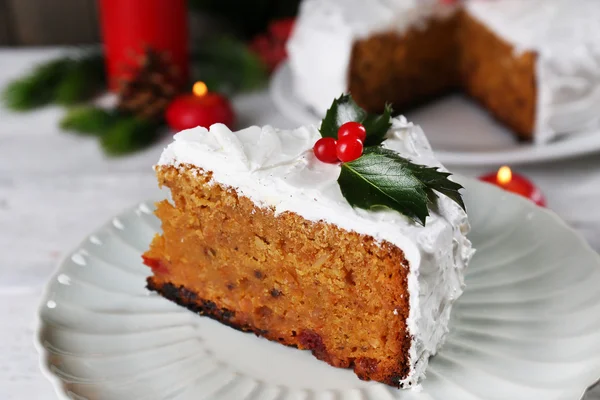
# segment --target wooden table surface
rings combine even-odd
[[[0,107],[0,252],[3,256],[0,269],[0,399],[54,399],[53,389],[39,371],[37,355],[32,345],[38,299],[44,284],[62,257],[81,241],[84,236],[127,207],[157,193],[152,167],[169,138],[147,150],[125,158],[111,159],[103,155],[95,140],[59,131],[57,123],[64,110],[57,107],[48,107],[26,114],[18,114]],[[600,250],[600,153],[570,160],[521,167],[518,171],[530,177],[547,195],[549,206],[583,235],[596,250]],[[266,90],[236,98],[234,103],[240,126],[269,124],[279,127],[293,127],[292,123],[277,112]],[[20,50],[0,48],[0,88],[37,62],[57,55],[58,49],[36,49]],[[475,177],[491,169],[450,167],[455,172]],[[586,396],[585,400],[600,400],[600,387]]]

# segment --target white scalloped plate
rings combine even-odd
[[[535,145],[531,143],[521,143],[515,140],[513,133],[493,119],[488,113],[471,101],[460,95],[452,95],[405,114],[410,121],[420,125],[425,132],[437,157],[443,164],[461,166],[519,164],[535,163],[574,157],[591,153],[600,152],[600,130],[587,133],[572,134],[544,145]],[[285,62],[274,74],[270,86],[270,93],[275,105],[284,116],[301,125],[316,124],[323,118],[299,99],[293,91],[291,67]]]
[[[293,349],[228,328],[207,318],[200,317],[146,290],[145,279],[149,271],[141,262],[140,255],[160,228],[159,221],[152,215],[150,203],[144,203],[116,217],[85,240],[61,265],[47,287],[41,307],[37,347],[40,353],[42,368],[53,382],[61,398],[92,399],[330,400],[474,400],[478,399],[517,400],[577,400],[600,374],[600,259],[579,236],[551,212],[534,206],[528,201],[473,180],[464,180],[467,204],[473,228],[471,239],[478,250],[466,277],[467,289],[455,306],[448,341],[437,356],[432,359],[422,391],[400,390],[377,383],[360,381],[350,370],[336,369],[314,359],[308,352]]]

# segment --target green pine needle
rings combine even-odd
[[[115,156],[123,155],[148,147],[158,139],[160,131],[160,126],[156,124],[133,117],[127,116],[122,116],[117,121],[108,131],[105,135],[101,137],[101,146],[108,155]]]
[[[71,131],[82,135],[103,136],[115,123],[117,119],[117,115],[113,112],[101,108],[89,106],[82,106],[70,109],[60,122],[60,127],[65,130]]]
[[[24,77],[11,82],[4,90],[2,96],[7,107],[16,111],[25,111],[48,104],[53,100],[55,88],[62,78],[66,67],[69,62],[67,58],[63,58],[45,63],[35,68],[32,73]]]
[[[99,91],[105,84],[102,55],[98,52],[88,52],[74,58],[70,57],[63,57],[41,64],[35,68],[27,75],[10,83],[4,90],[2,94],[2,99],[8,108],[17,111],[25,111],[49,104],[55,101],[61,104],[70,105],[88,99]]]
[[[101,90],[105,85],[105,78],[103,57],[99,54],[91,54],[76,60],[72,60],[70,64],[66,69],[64,76],[56,88],[55,95],[55,101],[60,104],[68,106],[87,100]]]
[[[154,143],[159,137],[160,131],[160,125],[128,115],[96,107],[83,106],[70,109],[60,122],[61,128],[83,135],[97,136],[104,151],[111,156],[118,156],[127,154],[147,147]]]
[[[35,83],[30,79],[26,79],[24,78],[11,82],[4,90],[2,94],[3,100],[7,108],[8,108],[14,111],[26,111],[45,104],[48,102],[50,97],[46,98],[41,93],[36,97],[36,88]]]

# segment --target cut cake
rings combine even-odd
[[[473,251],[466,235],[469,229],[466,212],[448,197],[440,195],[423,226],[392,210],[366,210],[354,208],[345,200],[336,181],[340,173],[340,165],[322,163],[315,158],[311,147],[321,137],[316,127],[304,127],[293,130],[278,130],[271,127],[252,127],[232,133],[225,125],[213,125],[210,129],[198,128],[180,132],[162,154],[156,170],[160,185],[170,188],[173,200],[159,202],[156,213],[162,222],[162,234],[156,236],[143,259],[154,273],[148,280],[148,287],[180,305],[242,331],[248,331],[282,344],[312,351],[315,357],[337,367],[350,367],[362,379],[379,381],[398,387],[413,387],[423,376],[430,356],[436,353],[446,337],[452,304],[463,292],[463,274]],[[421,129],[402,118],[395,118],[382,145],[419,164],[441,167],[434,157]]]
[[[466,93],[522,139],[545,143],[563,135],[598,131],[600,127],[600,36],[600,0],[472,0],[460,1],[418,0],[304,0],[288,47],[294,90],[299,99],[320,114],[324,114],[332,97],[348,90],[361,107],[374,112],[382,110],[386,102],[391,102],[399,112],[457,90]]]

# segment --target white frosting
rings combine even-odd
[[[493,0],[466,0],[465,5],[466,11],[482,22],[503,39],[515,46],[517,52],[532,50],[538,54],[536,70],[537,102],[534,135],[536,143],[545,143],[561,135],[600,130],[600,57],[600,0]],[[352,46],[356,40],[380,31],[393,30],[403,31],[412,26],[422,25],[428,16],[443,16],[449,13],[447,6],[433,5],[432,1],[406,0],[379,0],[366,2],[358,0],[304,0],[296,27],[288,45],[290,63],[293,73],[295,90],[300,98],[322,115],[333,99],[348,90],[347,78]]]
[[[387,241],[402,249],[409,264],[410,271],[408,277],[410,313],[407,323],[412,339],[410,351],[411,366],[410,375],[401,383],[413,385],[423,376],[430,355],[434,354],[445,339],[451,305],[463,291],[463,272],[473,252],[466,235],[469,229],[466,213],[453,201],[442,195],[433,209],[425,227],[416,224],[395,211],[369,211],[352,208],[342,195],[337,180],[341,169],[339,165],[322,163],[313,156],[312,147],[320,136],[316,127],[305,127],[288,131],[278,130],[271,127],[252,127],[233,133],[225,125],[217,124],[208,129],[197,128],[180,132],[162,154],[158,165],[191,164],[213,173],[214,182],[233,188],[240,194],[249,198],[259,207],[269,207],[277,214],[292,212],[312,221],[324,221],[348,230],[371,236],[380,241]],[[421,129],[401,118],[395,120],[383,145],[418,163],[439,166]],[[390,318],[398,318],[396,313],[390,312]]]

